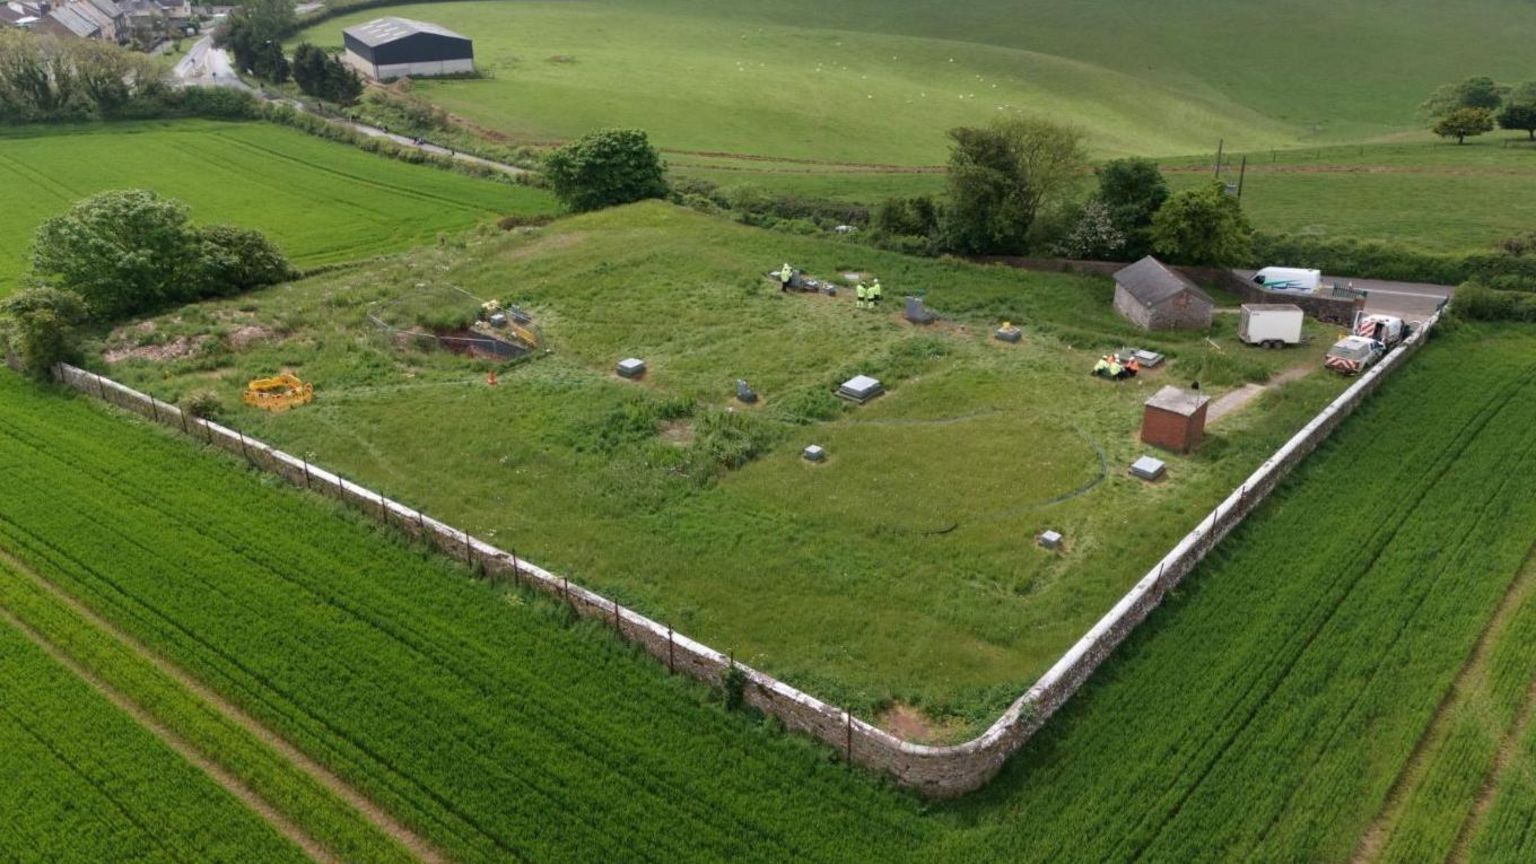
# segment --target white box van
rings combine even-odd
[[[1313,269],[1274,267],[1267,267],[1258,271],[1253,277],[1253,281],[1268,290],[1313,293],[1317,291],[1321,284],[1321,274],[1319,270]]]

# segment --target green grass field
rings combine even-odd
[[[1461,719],[1527,752],[1530,702],[1530,554],[1536,535],[1536,461],[1529,457],[1531,334],[1511,329],[1464,328],[1438,337],[1186,582],[982,795],[926,807],[841,769],[824,749],[718,707],[709,696],[591,624],[574,624],[541,598],[478,582],[305,494],[240,471],[239,462],[76,399],[37,390],[11,376],[0,378],[0,466],[16,482],[0,500],[0,544],[37,573],[243,706],[459,860],[800,860],[1150,862],[1445,860],[1523,861],[1530,782],[1522,762],[1498,759],[1499,747],[1441,746]],[[1397,856],[1398,826],[1432,826],[1436,840]],[[13,798],[0,798],[0,817],[36,813]],[[1426,785],[1444,797],[1418,797],[1420,774],[1459,782]],[[183,820],[163,829],[177,843],[200,829]],[[53,859],[94,860],[52,845]],[[97,816],[107,804],[95,800],[78,817]]]
[[[848,243],[789,237],[654,203],[563,220],[545,229],[434,252],[168,314],[148,328],[127,327],[106,340],[111,374],[170,399],[211,386],[233,407],[247,379],[290,367],[317,386],[317,404],[278,416],[239,408],[235,422],[293,452],[301,452],[610,594],[744,659],[867,712],[894,699],[984,722],[1059,653],[1217,500],[1343,385],[1335,378],[1313,374],[1212,427],[1214,440],[1196,456],[1171,458],[1172,481],[1147,487],[1123,471],[1145,448],[1136,439],[1142,402],[1161,385],[1199,379],[1213,395],[1296,366],[1315,370],[1332,331],[1317,326],[1306,349],[1270,353],[1235,342],[1236,315],[1219,315],[1215,344],[1198,334],[1141,335],[1111,312],[1109,281],[904,258]],[[516,301],[533,311],[554,353],[503,373],[495,389],[485,386],[485,365],[445,353],[403,352],[378,335],[365,318],[372,304],[404,298],[420,306],[419,285],[444,308],[475,308],[452,288]],[[855,268],[880,274],[897,303],[903,290],[920,290],[949,320],[924,331],[900,320],[898,310],[859,314],[850,299],[781,294],[759,274],[787,259],[824,276]],[[1087,375],[1098,355],[1127,344],[1149,345],[1170,355],[1168,367],[1119,386]],[[836,384],[861,371],[882,377],[891,393],[856,411],[830,395]],[[1047,527],[1065,532],[1073,551],[1060,558],[1035,548],[1030,538]],[[612,364],[632,354],[651,364],[643,384],[616,380]],[[1028,340],[1011,348],[989,338],[1001,319],[1022,323]],[[131,357],[210,336],[203,348],[173,360]],[[764,398],[751,409],[732,405],[737,378],[745,378]],[[829,464],[812,469],[798,455],[811,442],[829,448]]]
[[[1209,147],[1222,135],[1253,147],[1292,140],[1292,128],[1206,90],[1180,88],[1068,58],[993,45],[827,28],[810,19],[798,25],[751,24],[691,8],[646,10],[603,3],[527,3],[477,2],[392,7],[389,14],[428,19],[473,37],[479,66],[490,78],[456,82],[415,81],[413,91],[468,119],[524,141],[570,138],[603,125],[645,127],[666,150],[852,162],[915,165],[942,163],[946,150],[945,129],[1017,112],[1044,114],[1081,123],[1099,153],[1186,153]],[[300,36],[320,44],[340,46],[342,28],[379,16],[372,10],[333,19]]]
[[[1249,152],[1242,202],[1250,221],[1260,230],[1330,237],[1351,237],[1438,252],[1486,251],[1494,242],[1526,230],[1536,223],[1536,147],[1504,145],[1519,142],[1504,132],[1461,145],[1423,140],[1381,144]],[[1175,190],[1209,181],[1214,165],[1214,154],[1200,159],[1168,160],[1163,166]],[[1226,154],[1223,178],[1235,183],[1242,154]]]
[[[1435,85],[1478,73],[1511,80],[1529,73],[1519,60],[1536,11],[1518,0],[1390,3],[1366,0],[1343,12],[1322,0],[1286,4],[1184,0],[1142,8],[1111,0],[1089,2],[970,0],[960,6],[884,0],[829,4],[798,0],[693,2],[496,2],[394,6],[390,14],[429,19],[474,38],[479,64],[490,80],[416,83],[417,92],[478,123],[525,140],[563,139],[602,125],[641,125],[665,148],[870,163],[929,164],[943,161],[945,128],[1023,111],[1080,124],[1097,152],[1166,155],[1213,150],[1218,137],[1237,147],[1367,139],[1415,127],[1414,108]],[[323,22],[303,37],[324,45],[341,45],[340,29],[382,13],[366,11]]]
[[[148,188],[190,204],[194,220],[205,223],[231,223],[266,231],[301,268],[340,262],[397,250],[507,214],[549,211],[555,206],[547,193],[391,160],[268,124],[181,121],[56,127],[0,128],[0,186],[7,190],[0,217],[0,293],[8,290],[28,267],[31,237],[38,224],[82,198],[107,189]]]

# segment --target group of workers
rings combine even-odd
[[[878,309],[883,295],[883,290],[879,279],[875,278],[868,286],[861,279],[856,285],[855,292],[856,308],[865,309]]]
[[[861,280],[856,284],[855,291],[856,308],[863,309],[878,309],[883,295],[883,289],[878,278],[874,278],[868,286]],[[790,291],[797,272],[787,261],[775,275],[781,283],[781,292],[786,293]]]
[[[1092,371],[1093,375],[1117,380],[1135,376],[1141,371],[1141,363],[1133,356],[1123,364],[1120,360],[1118,354],[1113,353],[1101,357],[1095,365]]]

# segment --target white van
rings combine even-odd
[[[1267,290],[1312,293],[1316,292],[1321,284],[1321,274],[1319,270],[1311,269],[1276,267],[1267,267],[1257,271],[1252,280]]]

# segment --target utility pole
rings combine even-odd
[[[1218,146],[1218,151],[1216,155],[1214,176],[1219,178],[1220,174],[1224,148],[1224,139],[1219,139]]]
[[[1242,196],[1246,167],[1246,155],[1243,155],[1240,167],[1240,172],[1237,187],[1237,198],[1240,200]]]

